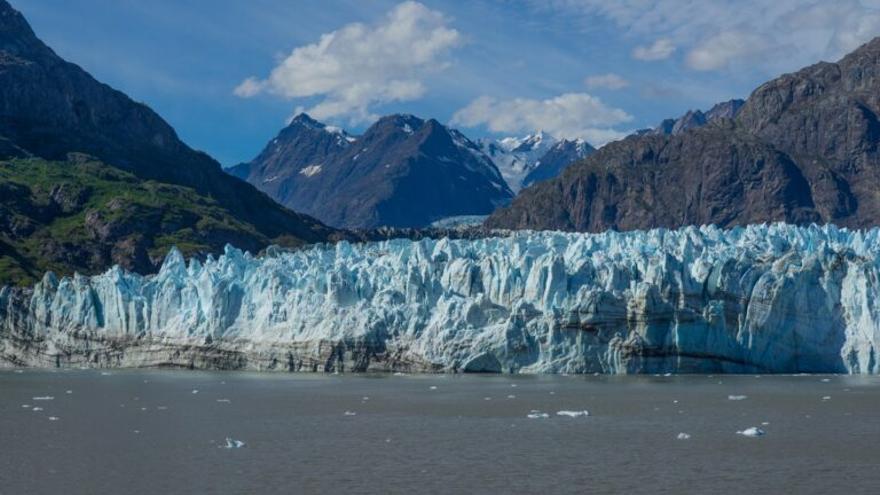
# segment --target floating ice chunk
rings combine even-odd
[[[36,397],[32,397],[32,400],[39,401],[45,401],[54,400],[54,397],[52,396],[40,396]]]
[[[830,379],[828,378],[824,378],[820,380],[822,381],[820,382],[826,383],[830,382]]]
[[[61,418],[54,416],[50,416],[49,415],[48,420],[53,421],[57,421]]]
[[[217,399],[216,402],[221,403],[230,403],[231,401],[230,399],[226,398],[220,398],[222,399]]]
[[[823,396],[822,399],[823,401],[827,401],[831,400],[831,396]]]
[[[346,416],[354,416],[358,413],[351,411],[345,411],[344,414]]]
[[[589,416],[589,412],[586,410],[562,410],[555,413],[559,416],[565,416],[573,418],[580,417],[584,417]]]
[[[190,393],[194,394],[198,394],[200,392],[196,389],[195,389]]]
[[[73,391],[71,390],[66,390],[65,393],[68,394],[73,394]]]
[[[738,431],[737,430],[737,434],[748,437],[757,437],[765,435],[766,433],[764,430],[758,427],[749,427],[744,430]]]
[[[230,449],[237,449],[245,446],[246,445],[244,441],[234,439],[230,437],[225,438],[226,444],[223,448]]]
[[[139,434],[140,432],[140,430],[133,430],[134,435],[135,434]]]
[[[437,390],[437,386],[431,386],[430,385],[429,390]]]
[[[43,411],[43,408],[41,407],[34,407],[33,406],[32,411]]]
[[[31,408],[31,405],[27,404],[22,404],[21,407],[24,408]]]
[[[761,423],[762,426],[766,426],[770,424],[770,422],[765,422],[767,421]]]
[[[100,375],[103,376],[109,376],[112,374],[109,372],[101,372]]]
[[[491,397],[484,397],[484,401],[490,401],[491,399]]]
[[[401,372],[397,372],[393,373],[393,376],[406,376],[406,374]]]
[[[514,383],[510,385],[512,388],[516,388],[518,385]]]
[[[527,413],[527,418],[532,419],[544,419],[549,418],[549,414],[542,412],[538,410],[532,410],[528,415]]]
[[[511,395],[507,395],[508,400],[509,399],[513,399],[516,398],[516,395],[510,394]]]
[[[23,372],[23,370],[16,369],[15,371],[14,369],[14,373],[18,374],[22,374]]]
[[[745,395],[728,395],[728,400],[735,401],[739,401],[747,399],[747,396]]]
[[[678,434],[676,438],[679,440],[687,440],[691,438],[691,435],[687,433],[682,432]]]

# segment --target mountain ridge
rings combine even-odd
[[[567,169],[559,177],[527,188],[508,207],[499,209],[486,220],[485,227],[598,231],[609,229],[625,230],[713,223],[722,227],[776,221],[796,223],[834,223],[852,228],[877,225],[880,218],[880,199],[875,192],[880,181],[880,119],[880,68],[880,38],[876,38],[835,63],[822,62],[772,80],[757,87],[734,116],[678,132],[635,135],[609,145]]]

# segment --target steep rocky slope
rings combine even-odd
[[[876,226],[880,220],[880,156],[877,149],[880,142],[880,39],[875,39],[836,63],[820,63],[766,83],[754,91],[733,120],[725,119],[669,135],[640,135],[611,144],[581,162],[568,168],[559,178],[536,185],[522,192],[509,208],[497,210],[486,222],[487,227],[580,230],[631,229],[709,223],[725,226],[781,220],[794,223],[829,222],[852,227]]]
[[[493,163],[474,144],[458,131],[447,128],[433,119],[423,120],[411,115],[393,115],[382,118],[356,138],[317,122],[305,115],[299,115],[251,162],[234,167],[229,172],[247,180],[286,206],[314,216],[332,226],[349,228],[398,227],[423,227],[441,218],[462,215],[488,214],[501,204],[506,204],[513,196]]]
[[[190,227],[199,233],[198,249],[190,252],[215,251],[227,241],[259,249],[273,240],[290,244],[325,240],[334,232],[315,220],[285,209],[251,186],[224,173],[218,163],[208,156],[185,145],[170,126],[148,107],[97,81],[79,67],[62,59],[37,38],[24,18],[4,0],[0,0],[0,161],[0,187],[17,190],[21,186],[33,192],[46,186],[33,181],[40,178],[21,173],[25,162],[9,162],[11,158],[39,158],[35,166],[55,167],[69,188],[86,190],[83,180],[91,180],[80,169],[62,170],[70,153],[82,153],[117,170],[106,175],[127,178],[121,182],[152,181],[173,188],[187,188],[192,205],[178,207],[188,210],[186,217],[193,219],[168,232]],[[100,250],[85,250],[70,239],[60,238],[38,250],[20,251],[24,244],[36,244],[22,229],[0,231],[6,264],[17,260],[31,260],[37,266],[53,266],[65,273],[75,269],[104,269],[103,261],[117,261],[137,270],[150,271],[158,266],[145,253],[167,245],[155,236],[169,229],[140,231],[141,219],[134,215],[129,224],[120,226],[102,238]],[[25,216],[31,206],[16,201],[44,201],[43,192],[3,197],[3,206]],[[90,205],[90,214],[113,216],[103,205]],[[226,227],[221,229],[199,227],[214,223],[218,216],[225,218]],[[206,217],[200,204],[209,205],[218,211]],[[44,224],[49,220],[42,214],[30,219],[36,224]],[[65,221],[84,220],[85,216],[74,215]],[[154,186],[139,184],[134,187],[142,191]],[[52,166],[45,165],[47,160],[57,163]]]

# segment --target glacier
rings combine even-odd
[[[481,239],[427,239],[317,245],[288,252],[273,247],[257,257],[229,246],[218,258],[186,261],[177,249],[170,252],[157,275],[143,276],[115,267],[100,275],[59,278],[49,272],[33,288],[0,288],[0,365],[56,367],[170,367],[249,370],[558,373],[879,373],[876,351],[880,335],[880,231],[776,224],[724,229],[708,226],[620,233],[505,232]]]

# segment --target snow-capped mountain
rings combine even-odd
[[[545,132],[540,131],[523,137],[508,137],[496,140],[492,139],[480,139],[479,144],[484,153],[492,159],[510,188],[516,192],[533,182],[554,177],[570,163],[591,153],[595,149],[583,140],[560,140]],[[543,169],[533,177],[529,177],[539,169]]]
[[[443,218],[464,215],[487,215],[514,196],[492,160],[483,153],[478,145],[456,130],[448,128],[433,119],[424,120],[412,115],[392,115],[381,118],[360,136],[351,136],[340,129],[324,125],[304,114],[298,116],[270,142],[253,161],[230,169],[230,173],[246,180],[284,205],[296,211],[307,212],[330,225],[347,228],[402,227],[423,227]]]

